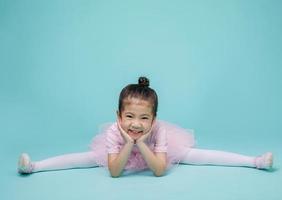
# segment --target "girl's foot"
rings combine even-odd
[[[28,174],[32,173],[33,169],[33,163],[32,163],[30,158],[28,154],[24,153],[20,155],[18,162],[18,173],[23,174]]]
[[[264,154],[255,158],[255,165],[257,169],[271,169],[273,164],[273,156],[271,152],[268,152]]]

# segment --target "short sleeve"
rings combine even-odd
[[[168,145],[167,138],[167,133],[165,129],[161,127],[160,127],[156,130],[155,137],[154,152],[167,152]]]
[[[119,132],[117,128],[114,123],[114,125],[109,128],[106,133],[106,145],[107,151],[109,154],[114,153],[119,153],[122,147],[122,143],[121,139],[122,139]]]

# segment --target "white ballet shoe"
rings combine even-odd
[[[32,163],[30,158],[28,154],[24,153],[20,155],[18,162],[18,173],[23,174],[28,174],[32,173],[33,169],[33,163]]]
[[[255,158],[255,165],[257,169],[271,169],[273,164],[273,154],[270,152],[268,152],[264,154]]]

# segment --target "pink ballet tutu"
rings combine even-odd
[[[179,163],[187,154],[191,148],[195,146],[195,140],[193,130],[189,129],[185,129],[178,126],[164,121],[157,120],[156,125],[156,131],[161,129],[166,131],[167,137],[167,167],[169,168],[174,165]],[[106,124],[102,129],[99,134],[94,137],[90,146],[94,154],[94,158],[99,166],[108,167],[107,156],[108,158],[108,152],[106,144],[106,136],[107,138],[106,130],[116,125],[116,123]],[[130,170],[137,171],[147,169],[148,167],[137,147],[134,147],[128,160],[128,162],[125,167],[126,170]],[[154,147],[151,144],[151,149]],[[154,132],[153,128],[152,135]]]

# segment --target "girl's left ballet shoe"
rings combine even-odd
[[[255,165],[257,169],[264,169],[268,170],[272,168],[273,162],[273,154],[270,152],[268,152],[264,154],[255,158]]]
[[[33,169],[33,163],[32,163],[30,158],[28,154],[24,153],[20,155],[18,162],[18,173],[23,174],[28,174],[32,173]]]

